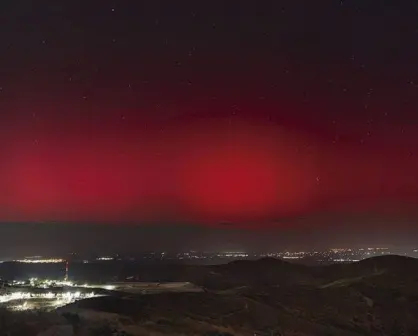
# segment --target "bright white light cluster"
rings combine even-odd
[[[74,283],[70,281],[63,281],[47,279],[30,278],[29,281],[29,285],[33,287],[43,288],[46,289],[52,287],[73,287]],[[26,284],[28,282],[22,281],[13,281],[12,284],[16,286],[21,286]]]
[[[64,286],[73,287],[74,285],[74,283],[70,281],[56,281],[53,283],[57,286]]]
[[[29,299],[30,299],[31,295],[31,293],[25,292],[15,292],[10,294],[2,295],[0,297],[0,303],[3,303],[16,300]]]
[[[78,292],[73,293],[65,293],[61,295],[56,295],[52,293],[47,293],[40,297],[51,300],[50,306],[54,308],[58,308],[65,305],[69,304],[78,300],[83,299],[89,298],[97,296],[93,292],[85,294]],[[26,301],[23,304],[9,307],[11,309],[17,311],[21,311],[28,310],[36,308],[36,304],[31,304]],[[33,296],[30,297],[33,298]]]
[[[42,299],[50,299],[48,300],[56,299],[61,301],[65,304],[67,304],[80,299],[90,298],[95,296],[94,292],[86,293],[82,293],[78,291],[76,292],[54,293],[51,292],[45,293],[17,292],[9,293],[4,295],[0,295],[0,303],[3,303],[17,300]]]
[[[93,285],[85,284],[78,287],[91,288],[99,288],[107,290],[113,290],[117,287],[113,285]]]
[[[66,260],[62,259],[21,259],[19,260],[14,260],[14,262],[25,263],[62,263]]]

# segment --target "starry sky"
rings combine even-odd
[[[391,2],[373,1],[199,1],[43,1],[16,0],[1,4],[0,89],[0,221],[6,223],[117,223],[183,225],[224,228],[288,229],[294,227],[322,228],[336,225],[343,218],[356,218],[348,226],[365,227],[372,217],[377,228],[394,228],[401,219],[410,229],[418,219],[418,31],[418,3],[414,1]]]

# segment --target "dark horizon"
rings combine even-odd
[[[55,256],[77,253],[81,255],[104,255],[111,254],[134,255],[147,252],[183,252],[191,250],[215,252],[230,251],[257,252],[279,252],[287,249],[292,251],[337,248],[391,247],[402,248],[418,248],[416,222],[406,219],[402,222],[397,219],[390,220],[386,219],[386,229],[382,229],[382,219],[369,217],[367,225],[359,225],[360,218],[350,218],[356,223],[356,227],[346,221],[334,219],[338,225],[316,226],[309,227],[303,224],[315,223],[315,220],[302,219],[298,226],[286,229],[273,227],[262,230],[221,225],[217,227],[177,224],[176,225],[152,224],[139,225],[129,224],[54,223],[0,223],[0,258],[15,258],[34,255]]]

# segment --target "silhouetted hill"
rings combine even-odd
[[[383,273],[411,274],[411,272],[418,272],[418,259],[398,256],[380,256],[349,264],[340,264],[318,267],[295,264],[275,258],[265,258],[257,260],[238,260],[226,264],[206,266],[186,265],[162,265],[141,267],[137,271],[136,277],[137,281],[154,282],[187,281],[210,290],[223,290],[246,286],[284,286],[305,285],[322,285],[340,279],[373,276]]]
[[[235,261],[224,265],[208,266],[196,272],[196,277],[191,281],[208,289],[225,289],[246,286],[264,286],[285,285],[297,283],[301,283],[314,280],[308,267],[289,263],[278,259],[268,258],[252,261]]]
[[[374,269],[398,271],[418,271],[414,269],[418,264],[418,259],[410,257],[405,256],[393,255],[387,255],[383,256],[372,257],[361,261],[357,263],[350,264],[351,267],[354,267],[358,266],[367,268],[371,267]]]
[[[253,261],[237,261],[222,265],[187,268],[188,280],[207,287],[208,291],[200,293],[164,293],[152,295],[132,295],[121,298],[104,297],[81,301],[63,308],[61,312],[77,313],[88,319],[110,319],[120,328],[136,335],[204,335],[213,332],[235,335],[335,335],[339,336],[350,335],[418,335],[418,316],[413,312],[418,311],[418,281],[417,272],[418,260],[396,256],[382,256],[368,259],[357,263],[322,267],[308,267],[270,258]],[[172,268],[171,276],[179,277]]]
[[[321,277],[327,281],[333,281],[346,278],[364,278],[375,277],[383,274],[387,277],[393,276],[411,278],[418,275],[418,259],[401,256],[390,255],[386,256],[381,256],[369,258],[355,263],[347,264],[336,264],[320,268]]]

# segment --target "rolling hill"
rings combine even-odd
[[[59,313],[76,314],[83,320],[99,322],[105,320],[115,328],[133,335],[307,335],[319,336],[334,335],[418,335],[418,316],[414,313],[418,308],[418,259],[394,256],[382,256],[351,264],[311,267],[293,264],[280,260],[268,258],[255,261],[237,261],[225,265],[189,267],[184,275],[170,270],[171,279],[189,281],[205,287],[207,291],[200,293],[163,293],[151,295],[131,295],[123,297],[104,297],[80,301],[60,309]]]

